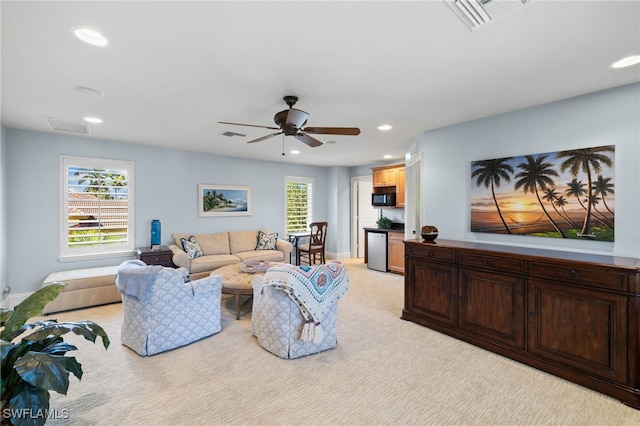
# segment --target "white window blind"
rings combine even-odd
[[[134,249],[133,228],[133,162],[74,157],[61,157],[62,199],[60,253],[60,260],[82,259],[101,255],[120,254]]]
[[[309,225],[313,220],[313,178],[287,176],[285,179],[286,220],[285,227],[287,234],[304,233],[309,231]]]

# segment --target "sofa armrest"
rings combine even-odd
[[[287,261],[290,259],[290,255],[292,251],[293,247],[292,243],[288,241],[282,239],[278,239],[276,243],[276,249],[283,252],[284,256],[284,260]]]
[[[174,244],[169,244],[169,248],[172,252],[172,260],[176,267],[181,267],[186,268],[190,273],[190,260],[186,252]]]

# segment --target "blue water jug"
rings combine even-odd
[[[155,219],[151,221],[151,241],[150,243],[151,247],[162,244],[161,243],[161,224],[159,220]]]

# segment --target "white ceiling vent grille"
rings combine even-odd
[[[521,7],[533,0],[444,0],[451,8],[472,31],[476,30],[491,22],[501,16]]]
[[[89,124],[81,122],[77,122],[49,117],[44,117],[47,121],[50,127],[54,130],[68,132],[84,134],[91,134],[91,127]]]

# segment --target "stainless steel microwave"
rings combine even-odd
[[[396,206],[396,193],[372,193],[372,206],[377,207],[391,206],[394,207]]]

